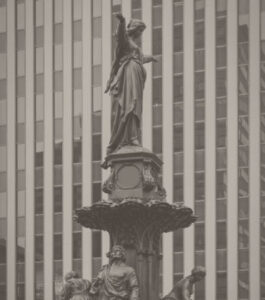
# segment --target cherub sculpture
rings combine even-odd
[[[176,283],[176,284],[169,294],[162,298],[162,300],[191,300],[191,296],[193,293],[193,285],[204,278],[206,274],[205,269],[202,267],[196,267],[192,270],[191,275],[190,275],[182,279]]]
[[[147,56],[143,55],[141,48],[137,45],[146,26],[142,21],[134,19],[129,22],[126,29],[125,19],[120,13],[115,16],[119,21],[119,22],[116,34],[117,45],[115,51],[115,57],[110,75],[105,92],[109,92],[113,99],[113,109],[114,119],[110,141],[107,150],[107,155],[126,145],[140,145],[141,138],[140,127],[141,127],[142,107],[144,85],[146,77],[146,72],[142,64],[157,61],[152,55]],[[108,167],[106,162],[102,164],[103,169]]]

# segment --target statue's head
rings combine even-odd
[[[75,278],[79,278],[79,274],[78,273],[74,271],[71,271],[67,273],[64,278],[66,282],[70,280],[71,279]]]
[[[124,248],[125,247],[123,247],[119,245],[116,245],[112,247],[111,251],[107,253],[107,257],[109,258],[111,262],[114,260],[121,260],[125,262],[126,258],[126,252]]]
[[[131,19],[127,26],[127,32],[128,36],[133,37],[131,38],[135,39],[139,38],[144,30],[145,30],[146,26],[141,20],[135,19]]]
[[[200,281],[201,280],[205,277],[206,273],[206,271],[204,267],[198,266],[199,267],[195,267],[192,271],[191,274],[193,278],[194,282]]]

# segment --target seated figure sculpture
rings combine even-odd
[[[92,285],[89,293],[93,299],[106,300],[139,300],[139,292],[138,281],[134,269],[125,263],[125,250],[122,246],[116,245],[111,250],[107,255],[111,262],[107,265],[103,266]]]
[[[91,284],[89,281],[81,278],[80,277],[77,272],[71,271],[72,272],[68,272],[65,276],[65,283],[60,294],[62,300],[88,300],[90,299],[88,294]]]
[[[162,298],[162,300],[191,300],[191,296],[193,293],[193,285],[204,278],[206,274],[205,269],[202,267],[196,267],[192,270],[191,275],[190,275],[182,279],[176,283],[176,284],[169,294]]]

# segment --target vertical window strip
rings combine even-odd
[[[102,120],[102,106],[101,102],[102,94],[102,84],[101,80],[102,76],[101,72],[102,66],[102,55],[101,51],[102,39],[102,0],[93,0],[92,3],[92,52],[92,89],[93,87],[92,106],[92,167],[92,204],[101,200],[101,185],[102,179],[100,163],[101,165],[101,140],[102,130],[101,126]],[[92,277],[95,278],[101,267],[102,260],[101,257],[101,232],[97,230],[92,230]],[[117,6],[121,9],[120,5]]]
[[[72,42],[73,52],[73,91],[73,152],[73,209],[74,211],[82,206],[82,115],[83,97],[82,88],[83,84],[82,71],[82,60],[83,56],[82,49],[82,10],[83,0],[72,0],[73,14],[73,38]],[[81,277],[82,273],[82,227],[73,220],[73,270],[77,272]]]
[[[249,74],[248,67],[249,61],[248,57],[249,53],[249,8],[250,2],[248,0],[244,1],[238,1],[238,9],[239,13],[238,18],[238,108],[238,165],[239,163],[238,172],[238,253],[238,295],[239,299],[247,299],[249,296],[249,269],[248,271],[249,263],[249,217],[248,213],[249,209],[249,117],[248,103],[249,101],[248,89],[249,81]],[[242,162],[240,155],[242,151],[245,151],[245,161]]]
[[[260,114],[261,112],[260,119],[261,120],[260,127],[260,142],[261,160],[260,175],[261,181],[260,183],[261,187],[260,196],[261,201],[260,206],[260,230],[261,234],[260,239],[260,251],[261,255],[260,259],[261,263],[260,274],[260,289],[261,299],[265,299],[265,1],[261,0],[260,3],[260,83]]]
[[[217,215],[216,224],[216,264],[217,268],[216,277],[216,300],[227,299],[227,267],[226,262],[227,252],[226,211],[227,201],[226,197],[227,193],[227,187],[226,183],[227,173],[226,166],[227,154],[226,143],[227,129],[226,120],[227,116],[226,107],[227,107],[226,100],[226,82],[227,78],[226,71],[226,45],[227,33],[226,29],[227,19],[227,0],[216,0],[216,134],[216,184],[216,217]]]
[[[184,109],[183,101],[184,99],[183,75],[184,77],[183,68],[183,59],[184,53],[183,42],[184,28],[183,19],[184,1],[180,1],[173,1],[173,32],[174,36],[173,43],[173,64],[174,62],[173,71],[174,80],[173,101],[173,113],[174,153],[173,161],[174,165],[174,177],[173,184],[174,186],[173,201],[183,204],[184,198],[184,173],[183,167],[184,155],[183,151],[184,139]],[[174,245],[173,243],[174,259],[173,257],[174,265],[174,285],[183,277],[184,269],[183,263],[184,259],[183,230],[181,229],[173,233]]]
[[[200,216],[200,218],[195,225],[195,265],[205,266],[205,0],[194,0],[194,45],[195,49],[194,58],[194,64],[195,68],[194,73],[194,97],[195,113],[194,117],[195,123],[195,167],[195,214]],[[205,298],[205,281],[200,281],[195,287],[195,299],[200,300]]]
[[[54,114],[53,117],[54,121],[53,136],[53,170],[54,174],[53,181],[53,219],[54,223],[53,236],[53,268],[54,276],[53,274],[54,286],[54,299],[60,299],[59,293],[61,288],[61,284],[63,280],[63,201],[63,180],[62,176],[63,170],[63,71],[63,0],[56,0],[53,5],[53,76],[54,74],[53,83],[53,110]]]

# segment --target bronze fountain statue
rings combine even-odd
[[[159,300],[159,263],[161,258],[159,246],[162,233],[188,227],[196,220],[192,209],[176,203],[171,204],[166,201],[166,192],[161,183],[159,178],[162,162],[156,155],[141,145],[141,127],[143,92],[146,74],[143,64],[157,61],[152,55],[145,56],[137,44],[146,25],[140,20],[131,20],[126,28],[125,18],[120,14],[115,15],[119,21],[116,34],[117,44],[115,52],[115,58],[106,90],[112,96],[113,104],[114,119],[110,141],[107,150],[107,155],[101,167],[111,169],[110,175],[103,185],[103,191],[108,194],[108,200],[99,201],[90,207],[86,207],[76,210],[75,220],[83,226],[88,228],[108,231],[112,248],[108,255],[110,264],[103,266],[95,280],[91,283],[70,273],[71,278],[66,280],[62,293],[62,299],[83,300],[91,299],[108,300]],[[205,276],[205,271],[202,267],[198,267],[193,270],[191,275],[178,282],[170,293],[161,300],[190,300],[194,283]]]

